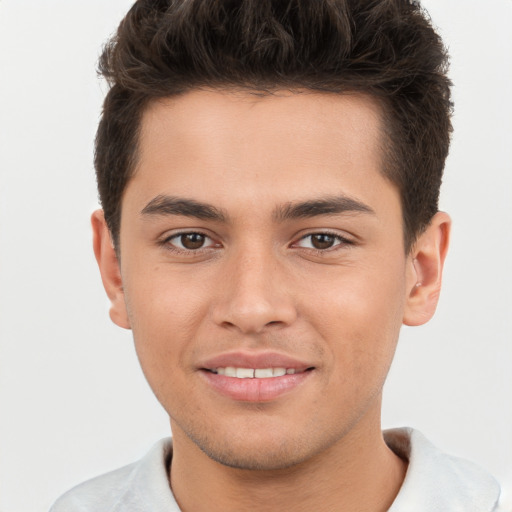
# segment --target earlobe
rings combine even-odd
[[[448,248],[451,224],[450,216],[443,212],[438,212],[432,219],[431,223],[418,238],[408,257],[408,269],[406,281],[406,299],[403,322],[405,325],[414,326],[421,325],[429,321],[434,314],[437,306],[441,289],[443,268]]]
[[[111,319],[116,325],[130,330],[130,325],[127,313],[119,262],[108,227],[105,221],[103,211],[98,209],[92,214],[91,221],[93,232],[93,246],[95,255],[99,268],[103,284],[108,297],[111,303],[110,314]]]

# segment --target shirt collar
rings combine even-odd
[[[405,479],[396,498],[388,512],[408,512],[412,510],[416,511],[441,512],[451,511],[472,512],[490,512],[496,509],[500,491],[498,483],[485,471],[469,461],[445,454],[432,445],[420,432],[411,428],[402,428],[384,431],[384,438],[388,446],[399,456],[409,462]]]

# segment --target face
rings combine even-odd
[[[378,106],[365,96],[283,92],[261,97],[242,92],[194,91],[178,98],[154,102],[145,113],[142,124],[139,164],[123,195],[120,238],[122,296],[112,309],[116,322],[133,330],[137,354],[151,387],[170,416],[175,439],[187,439],[214,460],[233,467],[269,469],[294,465],[343,443],[347,436],[370,429],[379,429],[381,390],[395,350],[407,298],[416,278],[412,258],[404,253],[399,192],[381,173],[380,122]]]

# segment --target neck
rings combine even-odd
[[[354,510],[387,511],[395,498],[405,477],[406,463],[392,452],[384,442],[378,421],[378,429],[360,424],[334,445],[305,462],[289,468],[269,471],[244,470],[227,467],[209,458],[175,425],[173,425],[173,459],[170,473],[171,487],[180,507],[184,512],[257,510],[263,512],[279,510],[309,511]]]

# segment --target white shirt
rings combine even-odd
[[[384,431],[384,437],[387,444],[396,454],[409,461],[407,473],[401,488],[389,512],[487,512],[496,511],[500,492],[499,486],[493,477],[471,462],[444,454],[436,448],[419,432],[409,427]],[[67,492],[55,503],[49,512],[180,512],[169,485],[167,471],[172,455],[172,443],[169,437],[158,442],[144,458],[137,462],[88,481]]]

